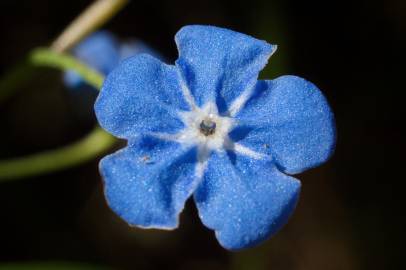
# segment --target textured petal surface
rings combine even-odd
[[[199,186],[194,197],[203,223],[208,227],[215,230],[217,238],[222,246],[228,249],[240,249],[249,247],[257,244],[276,233],[287,221],[294,209],[297,202],[300,190],[300,181],[279,172],[273,164],[268,161],[261,161],[237,155],[221,153],[214,153],[209,161],[208,167],[203,181]]]
[[[193,175],[196,159],[196,151],[192,149],[183,149],[176,143],[161,141],[151,138],[140,138],[124,149],[101,160],[100,170],[104,180],[106,198],[111,208],[120,216],[130,224],[138,226],[150,228],[172,229],[178,226],[178,215],[182,210],[187,199],[192,193],[196,186]]]
[[[86,64],[105,75],[109,73],[119,62],[120,58],[118,44],[116,40],[113,35],[106,31],[100,31],[91,35],[84,40],[80,43],[73,49],[73,53],[75,57],[76,57]],[[76,72],[72,71],[65,72],[64,79],[65,83],[70,87],[76,87],[80,86],[83,82],[82,78]]]
[[[335,146],[335,127],[333,114],[325,98],[315,85],[301,78],[293,76],[283,76],[271,81],[262,81],[257,84],[255,93],[237,117],[242,125],[231,132],[230,136],[243,145],[262,153],[268,154],[272,156],[281,170],[287,173],[298,173],[323,163],[331,156]]]
[[[145,54],[141,54],[127,59],[120,63],[107,77],[95,104],[95,110],[97,118],[102,127],[111,133],[119,137],[126,138],[131,138],[141,133],[150,132],[158,132],[175,133],[184,126],[178,116],[178,109],[186,110],[187,106],[183,98],[179,81],[179,77],[175,67],[164,64],[151,56]]]
[[[177,44],[179,53],[179,59],[175,62],[182,72],[183,79],[195,98],[198,105],[201,106],[209,101],[217,102],[220,112],[224,112],[230,105],[230,103],[246,89],[251,89],[255,83],[259,72],[266,64],[271,54],[275,51],[276,47],[265,42],[240,33],[225,29],[209,26],[196,26],[184,26],[176,35],[175,40]]]

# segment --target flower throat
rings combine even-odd
[[[209,119],[204,119],[200,124],[200,132],[207,136],[211,135],[215,133],[216,125],[217,124],[213,121]]]

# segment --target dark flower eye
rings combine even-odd
[[[201,133],[202,133],[206,136],[212,135],[215,131],[216,127],[216,123],[213,121],[209,119],[204,119],[200,124],[200,129]]]

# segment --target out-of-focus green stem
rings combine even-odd
[[[100,90],[100,88],[104,79],[102,75],[94,70],[85,65],[75,58],[66,54],[58,53],[46,48],[37,48],[32,51],[25,60],[0,79],[0,103],[12,95],[15,90],[20,87],[30,79],[33,77],[33,73],[37,67],[51,67],[63,70],[73,70],[79,74],[88,84]]]
[[[104,131],[100,127],[96,127],[90,134],[78,141],[71,144],[55,150],[51,150],[18,158],[8,160],[0,161],[0,182],[8,180],[47,173],[74,166],[90,160],[104,152],[112,146],[116,139]]]
[[[65,52],[71,48],[87,35],[98,28],[110,19],[122,9],[130,0],[96,0],[73,21],[71,23],[55,40],[50,47],[54,52],[59,53]],[[30,60],[49,61],[55,65],[64,64],[69,65],[69,61],[60,62],[58,58],[53,61],[51,52],[44,54],[39,51],[35,51],[29,56],[34,59],[27,59],[11,70],[0,82],[0,103],[16,92],[18,86],[20,87],[32,77],[35,69],[35,65]]]
[[[100,89],[104,79],[102,75],[88,67],[76,59],[68,55],[62,54],[63,52],[67,51],[87,35],[95,30],[112,17],[127,4],[130,0],[96,0],[70,24],[52,44],[50,49],[41,48],[33,50],[24,62],[15,68],[4,77],[0,82],[0,102],[4,100],[11,95],[14,91],[31,77],[35,67],[41,66],[57,68],[64,71],[69,70],[73,70],[82,76],[83,80],[98,89]],[[39,153],[13,159],[0,161],[0,182],[2,181],[37,175],[43,173],[50,172],[70,167],[92,159],[108,149],[113,145],[116,140],[97,126],[90,134],[76,142],[58,149],[46,151]]]
[[[0,181],[10,180],[58,170],[71,167],[92,159],[111,148],[117,140],[97,126],[90,134],[78,141],[64,147],[18,158],[0,161]],[[40,48],[34,50],[29,55],[26,62],[29,66],[37,67],[40,66],[57,68],[63,70],[73,70],[83,77],[84,81],[98,89],[101,87],[104,77],[99,73],[86,66],[76,59],[70,56],[52,51],[52,50]],[[7,85],[7,81],[15,79],[5,78],[6,83],[0,84],[0,86]],[[17,75],[11,74],[17,78],[19,71]],[[23,72],[23,67],[20,72]]]
[[[64,52],[68,50],[72,47],[83,38],[87,35],[95,30],[121,10],[130,0],[96,0],[73,21],[51,45],[51,49],[57,52]]]
[[[104,78],[100,73],[90,68],[75,58],[66,54],[58,53],[46,48],[36,48],[29,56],[29,61],[32,65],[39,66],[43,66],[57,68],[63,70],[73,70],[77,73],[90,85],[97,89],[101,88]]]

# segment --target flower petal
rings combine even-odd
[[[107,77],[104,83],[95,105],[95,111],[99,122],[103,128],[116,136],[124,138],[131,138],[141,133],[154,132],[174,133],[184,127],[181,121],[178,117],[178,109],[187,110],[187,105],[183,98],[176,67],[164,64],[151,56],[145,54],[141,54],[127,59],[120,63]]]
[[[175,63],[182,70],[183,79],[196,100],[198,106],[202,106],[208,102],[217,102],[220,112],[224,112],[229,109],[230,103],[243,93],[245,90],[249,92],[255,84],[259,71],[265,66],[271,54],[275,51],[276,47],[265,42],[240,33],[229,30],[211,26],[202,26],[197,25],[184,27],[176,34],[175,39],[179,53],[179,58]]]
[[[149,137],[144,137],[137,140],[124,149],[102,159],[99,167],[104,180],[106,198],[109,205],[115,212],[131,225],[148,228],[172,229],[177,227],[179,214],[182,210],[187,199],[193,192],[196,186],[194,174],[196,159],[196,152],[193,148],[183,149],[177,143],[162,141]]]
[[[88,37],[83,41],[76,46],[73,50],[73,54],[82,61],[87,64],[104,74],[106,74],[112,70],[119,62],[119,54],[118,50],[119,46],[118,42],[112,34],[106,31],[100,31],[93,34]]]
[[[300,190],[300,181],[279,172],[271,162],[262,160],[254,160],[244,156],[230,154],[230,158],[224,153],[214,153],[209,161],[205,177],[195,193],[194,198],[198,208],[200,217],[206,226],[215,230],[217,239],[223,247],[234,250],[254,246],[274,234],[284,225],[295,208]]]
[[[260,81],[257,85],[255,94],[237,116],[241,126],[231,132],[230,136],[233,140],[258,152],[271,155],[281,170],[287,173],[294,174],[316,166],[326,161],[331,155],[335,146],[335,126],[333,114],[326,100],[318,88],[313,84],[301,78],[293,76],[283,76],[271,81]]]
[[[118,50],[118,43],[112,34],[106,31],[100,31],[96,32],[85,39],[74,48],[72,52],[74,55],[76,57],[84,63],[103,74],[108,74],[119,62],[120,56]],[[84,82],[80,75],[73,71],[67,71],[64,76],[64,80],[67,86],[74,88],[79,86]]]

